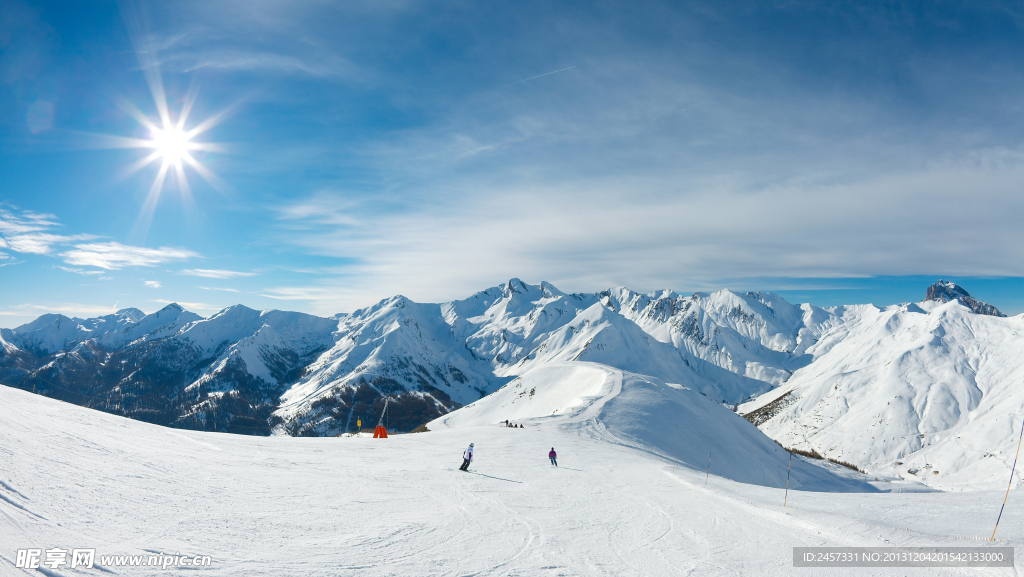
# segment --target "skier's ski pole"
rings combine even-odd
[[[707,485],[709,474],[711,462],[711,452],[709,452],[709,463],[707,471],[706,478],[705,486]]]
[[[1004,500],[999,513],[990,541],[994,541],[994,537],[1004,508],[1008,498],[1008,494],[1011,486],[1017,460],[1018,459],[1021,445],[1021,440],[1024,440],[1024,423],[1022,423],[1022,431],[1018,443],[1018,447],[1017,451],[1011,472],[1010,480]]]
[[[787,477],[786,490],[784,500],[784,508],[788,500],[788,490],[790,479],[791,468],[792,458],[792,453],[790,453],[789,458],[789,464],[787,472]]]

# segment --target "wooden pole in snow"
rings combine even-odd
[[[1006,503],[1008,499],[1008,494],[1011,486],[1017,460],[1018,459],[1021,445],[1021,440],[1024,440],[1024,423],[1022,423],[1022,429],[1020,438],[1019,438],[1017,451],[1013,465],[1011,469],[1011,474],[1003,504],[1002,504],[990,541],[993,541]]]
[[[707,471],[706,478],[705,486],[707,485],[709,474],[711,462],[711,452],[709,452],[709,463]]]
[[[792,458],[792,452],[789,455],[789,464],[787,472],[787,477],[786,490],[784,500],[784,508],[788,500],[788,490],[790,479],[791,468]]]

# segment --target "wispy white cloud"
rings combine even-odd
[[[305,286],[303,287],[282,287],[265,289],[260,295],[264,297],[279,300],[309,301],[314,302],[330,302],[338,297],[338,293],[337,289],[312,286]]]
[[[151,266],[162,263],[198,257],[197,253],[185,249],[164,247],[150,248],[127,245],[115,242],[77,244],[72,249],[56,254],[59,246],[97,239],[95,234],[55,234],[49,231],[60,225],[55,215],[25,211],[19,212],[0,206],[0,246],[17,253],[59,256],[69,267],[59,266],[61,270],[78,274],[89,275],[102,274],[103,270],[86,270],[72,267],[81,266],[91,266],[106,270],[115,270],[130,266]]]
[[[310,224],[349,227],[358,226],[360,221],[355,215],[359,204],[342,194],[326,192],[320,192],[310,197],[288,204],[276,207],[280,219],[285,223],[294,223],[301,226],[306,226]]]
[[[50,313],[56,313],[74,317],[87,318],[108,315],[117,311],[117,304],[106,306],[92,304],[70,303],[63,303],[41,304],[27,303],[7,307],[0,309],[0,316],[9,317],[20,317],[26,322],[41,314]]]
[[[98,238],[94,235],[83,234],[69,235],[54,234],[48,231],[60,225],[55,215],[49,214],[37,213],[30,211],[18,211],[0,206],[0,248],[5,248],[19,253],[47,255],[53,253],[55,245],[59,245]]]
[[[35,233],[30,233],[14,235],[7,238],[7,242],[11,250],[23,253],[47,255],[52,254],[55,250],[55,245],[59,245],[86,240],[92,240],[98,237],[94,235],[85,234],[69,235],[58,235],[46,233]]]
[[[214,49],[202,52],[178,52],[163,60],[163,64],[169,69],[184,72],[192,72],[203,69],[289,74],[300,74],[328,78],[351,79],[361,76],[359,69],[348,60],[334,54],[321,54],[319,58],[309,55],[303,57],[263,51]]]
[[[18,211],[14,209],[0,207],[0,234],[5,235],[14,235],[46,230],[60,225],[55,215],[30,211]]]
[[[197,287],[203,290],[216,291],[221,291],[235,293],[239,293],[240,291],[236,289],[231,288],[219,287],[213,287],[199,286]]]
[[[82,275],[101,275],[105,272],[101,270],[88,270],[66,267],[62,266],[58,266],[57,268],[69,272]]]
[[[160,299],[152,301],[164,304],[170,304],[175,303],[180,305],[186,309],[193,312],[202,311],[207,311],[216,312],[221,310],[225,307],[198,302],[175,301]]]
[[[162,283],[158,281],[148,280],[144,280],[143,282],[145,286],[149,287],[150,288],[160,288],[162,287]]]
[[[1024,160],[1000,150],[956,160],[937,163],[923,169],[836,183],[797,179],[776,183],[723,179],[604,178],[573,183],[491,188],[491,195],[475,197],[470,193],[481,186],[467,181],[450,202],[421,207],[405,214],[361,215],[365,225],[351,229],[319,225],[312,215],[301,228],[293,218],[282,238],[313,254],[356,259],[345,278],[306,287],[279,288],[262,292],[268,298],[309,301],[318,313],[361,307],[392,294],[404,294],[416,300],[434,302],[463,297],[516,275],[532,282],[546,280],[567,291],[591,291],[622,284],[638,290],[722,288],[720,279],[789,277],[796,278],[847,278],[878,275],[930,274],[1016,276],[1024,269],[1024,244],[1014,215],[1024,214],[1024,198],[1014,192],[1024,180]],[[974,206],[1000,206],[1000,211],[963,211],[964,190],[970,190]]]
[[[220,279],[228,279],[242,277],[249,277],[254,276],[258,273],[215,269],[186,269],[178,272],[180,274],[205,278]]]
[[[74,249],[60,254],[66,263],[76,266],[92,266],[108,270],[115,270],[127,267],[137,267],[150,266],[173,261],[186,260],[200,256],[199,254],[187,249],[170,247],[150,248],[127,245],[116,242],[107,242],[103,243],[92,243],[76,245]]]

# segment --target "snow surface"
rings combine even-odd
[[[807,351],[815,357],[811,364],[795,373],[785,385],[739,408],[747,413],[780,398],[781,411],[760,426],[768,435],[786,445],[846,461],[877,474],[917,478],[928,485],[945,490],[995,489],[1008,483],[1024,416],[1021,384],[1024,380],[1024,315],[1010,318],[974,314],[956,300],[944,304],[929,302],[880,308],[868,305],[841,308],[842,320]]]
[[[430,430],[497,424],[507,419],[517,423],[526,419],[614,444],[620,444],[656,454],[698,469],[706,468],[711,455],[717,475],[741,482],[776,487],[785,485],[788,453],[746,420],[691,388],[589,362],[563,362],[544,365],[530,371],[485,398],[426,424]],[[798,459],[794,466],[791,487],[812,490],[875,491],[874,487],[861,480],[852,480]]]
[[[513,403],[515,384],[490,403],[451,414],[446,429],[379,440],[366,437],[315,438],[253,437],[169,429],[114,416],[0,386],[0,575],[27,575],[12,566],[16,548],[95,547],[98,554],[162,552],[212,556],[213,567],[194,572],[112,567],[118,574],[315,575],[791,575],[792,546],[979,545],[988,536],[1003,496],[1001,490],[955,493],[810,492],[790,489],[786,508],[782,507],[784,488],[740,483],[719,476],[717,459],[706,487],[704,469],[675,458],[655,422],[667,418],[658,408],[666,403],[690,404],[689,427],[703,427],[719,408],[696,393],[600,366],[563,364],[521,377],[535,389],[534,406]],[[840,569],[813,571],[815,575],[1012,575],[1012,570],[928,569]],[[997,545],[1017,546],[1024,536],[1024,504],[1014,490],[999,530]],[[514,410],[523,416],[550,409],[556,417],[523,419],[526,429],[507,429],[485,421]],[[463,449],[472,440],[477,454],[468,474],[457,471]],[[743,435],[744,427],[720,424],[717,434]],[[554,445],[561,467],[551,467],[545,455]],[[648,428],[629,428],[641,412],[647,414]],[[834,487],[849,488],[859,481],[845,476]],[[769,459],[748,466],[773,466]],[[99,570],[74,574],[105,575]]]

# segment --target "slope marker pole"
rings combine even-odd
[[[1008,494],[1012,484],[1012,480],[1015,470],[1016,463],[1018,459],[1021,445],[1021,440],[1024,440],[1024,423],[1022,423],[1022,428],[1021,435],[1018,442],[1018,446],[1014,462],[1011,470],[1011,474],[1003,504],[1002,504],[990,541],[993,541],[1006,503],[1008,499]]]
[[[792,460],[792,454],[790,451],[789,456],[789,463],[787,473],[787,479],[785,495],[784,500],[784,506],[785,508],[788,501],[788,490],[790,479],[791,468]]]
[[[709,478],[709,474],[711,463],[711,452],[709,452],[709,463],[707,471],[706,478],[705,486],[707,486],[708,478]]]

